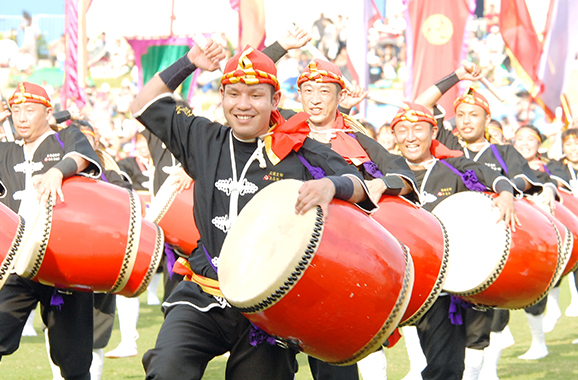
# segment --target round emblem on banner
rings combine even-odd
[[[428,17],[422,26],[422,32],[425,38],[432,44],[437,45],[441,45],[447,43],[451,38],[453,34],[453,25],[450,19],[444,15],[440,14],[435,14]]]

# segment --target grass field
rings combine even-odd
[[[563,315],[553,331],[546,335],[550,355],[539,361],[524,361],[516,358],[529,348],[531,338],[527,322],[523,311],[513,311],[511,315],[510,328],[517,344],[503,351],[498,370],[500,379],[516,379],[573,380],[578,379],[578,345],[572,345],[572,340],[578,338],[578,318],[570,318]],[[36,329],[40,335],[36,337],[23,337],[21,346],[15,354],[3,358],[0,364],[0,380],[50,380],[51,375],[44,343],[44,336],[40,329],[41,323],[37,311],[35,322]],[[145,351],[153,346],[163,318],[159,306],[147,306],[145,297],[141,295],[141,309],[138,327],[140,336],[138,343],[139,353],[137,357],[122,359],[105,359],[103,380],[136,379],[144,379],[144,373],[141,362],[141,358]],[[396,346],[386,351],[388,366],[388,380],[402,379],[409,370],[409,364],[403,338]],[[224,379],[225,357],[218,357],[211,361],[203,379],[213,380]],[[298,354],[300,369],[296,377],[297,380],[312,379],[305,354]],[[560,301],[563,313],[570,301],[570,296],[567,278],[561,284]],[[116,347],[120,340],[118,325],[115,326],[110,343],[105,352]]]

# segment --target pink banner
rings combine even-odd
[[[67,40],[64,82],[61,94],[61,99],[62,109],[68,109],[68,99],[75,103],[80,110],[86,103],[86,95],[83,88],[79,87],[77,66],[78,58],[78,0],[65,0],[65,32]]]

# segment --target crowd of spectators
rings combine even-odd
[[[101,79],[99,86],[89,86],[86,91],[88,102],[82,112],[96,128],[103,143],[118,160],[135,153],[135,135],[139,124],[129,115],[129,106],[137,91],[138,71],[133,50],[124,38],[109,39],[103,32],[87,41],[89,76],[96,80]],[[369,86],[372,91],[386,91],[391,88],[401,90],[409,75],[406,66],[406,47],[405,40],[406,22],[403,14],[399,13],[377,21],[370,27],[368,35],[368,54]],[[485,18],[476,19],[468,41],[468,59],[479,65],[488,79],[497,86],[515,85],[516,78],[510,65],[498,27],[499,15],[490,3]],[[346,77],[352,79],[347,66],[347,32],[348,18],[340,15],[333,19],[321,14],[311,27],[312,43],[340,68]],[[282,107],[295,109],[300,108],[296,85],[297,78],[311,58],[305,51],[293,50],[278,62],[278,78],[283,92]],[[191,106],[196,113],[218,121],[224,121],[220,108],[218,93],[220,73],[200,73],[192,89],[195,93]],[[29,73],[36,65],[29,37],[18,48],[15,31],[7,31],[0,40],[0,66],[10,66],[14,71]],[[519,88],[516,94],[519,98],[516,110],[509,116],[499,116],[506,140],[510,139],[519,125],[534,122],[544,115],[541,109],[532,102],[523,88]],[[48,58],[43,64],[64,70],[66,38],[62,36],[48,44]],[[381,125],[377,128],[367,126],[388,149],[392,148],[392,138]],[[224,33],[215,33],[212,38],[217,40],[233,54],[233,45]],[[21,28],[29,30],[26,36],[37,36],[38,32],[31,21],[24,16]],[[60,95],[59,88],[48,85],[48,90],[58,109]],[[113,88],[106,81],[106,79],[117,79]],[[559,131],[557,127],[551,129],[553,135]]]

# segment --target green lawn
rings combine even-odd
[[[546,335],[550,356],[538,361],[523,361],[516,358],[529,348],[531,338],[525,316],[523,311],[514,311],[511,316],[510,327],[516,341],[515,345],[503,351],[498,371],[500,379],[540,379],[573,380],[578,378],[578,345],[571,344],[572,339],[578,338],[578,318],[570,318],[562,316],[553,332]],[[124,359],[106,359],[102,380],[133,379],[145,379],[141,363],[141,356],[145,351],[153,346],[162,321],[160,307],[146,305],[146,298],[141,295],[141,312],[138,326],[140,335],[138,342],[140,356]],[[3,358],[0,364],[0,380],[44,380],[52,378],[45,349],[43,333],[37,337],[24,337],[20,348],[15,354]],[[393,380],[402,379],[410,368],[403,339],[394,347],[386,351],[388,363],[388,379]],[[219,356],[210,363],[204,378],[210,380],[224,379],[225,358]],[[305,355],[299,354],[300,369],[295,379],[301,380],[312,379]],[[561,288],[561,305],[563,313],[570,301],[570,297],[567,279],[564,279]],[[105,352],[115,347],[121,339],[116,325],[110,343]],[[36,328],[40,333],[40,320],[37,312],[35,323]]]

